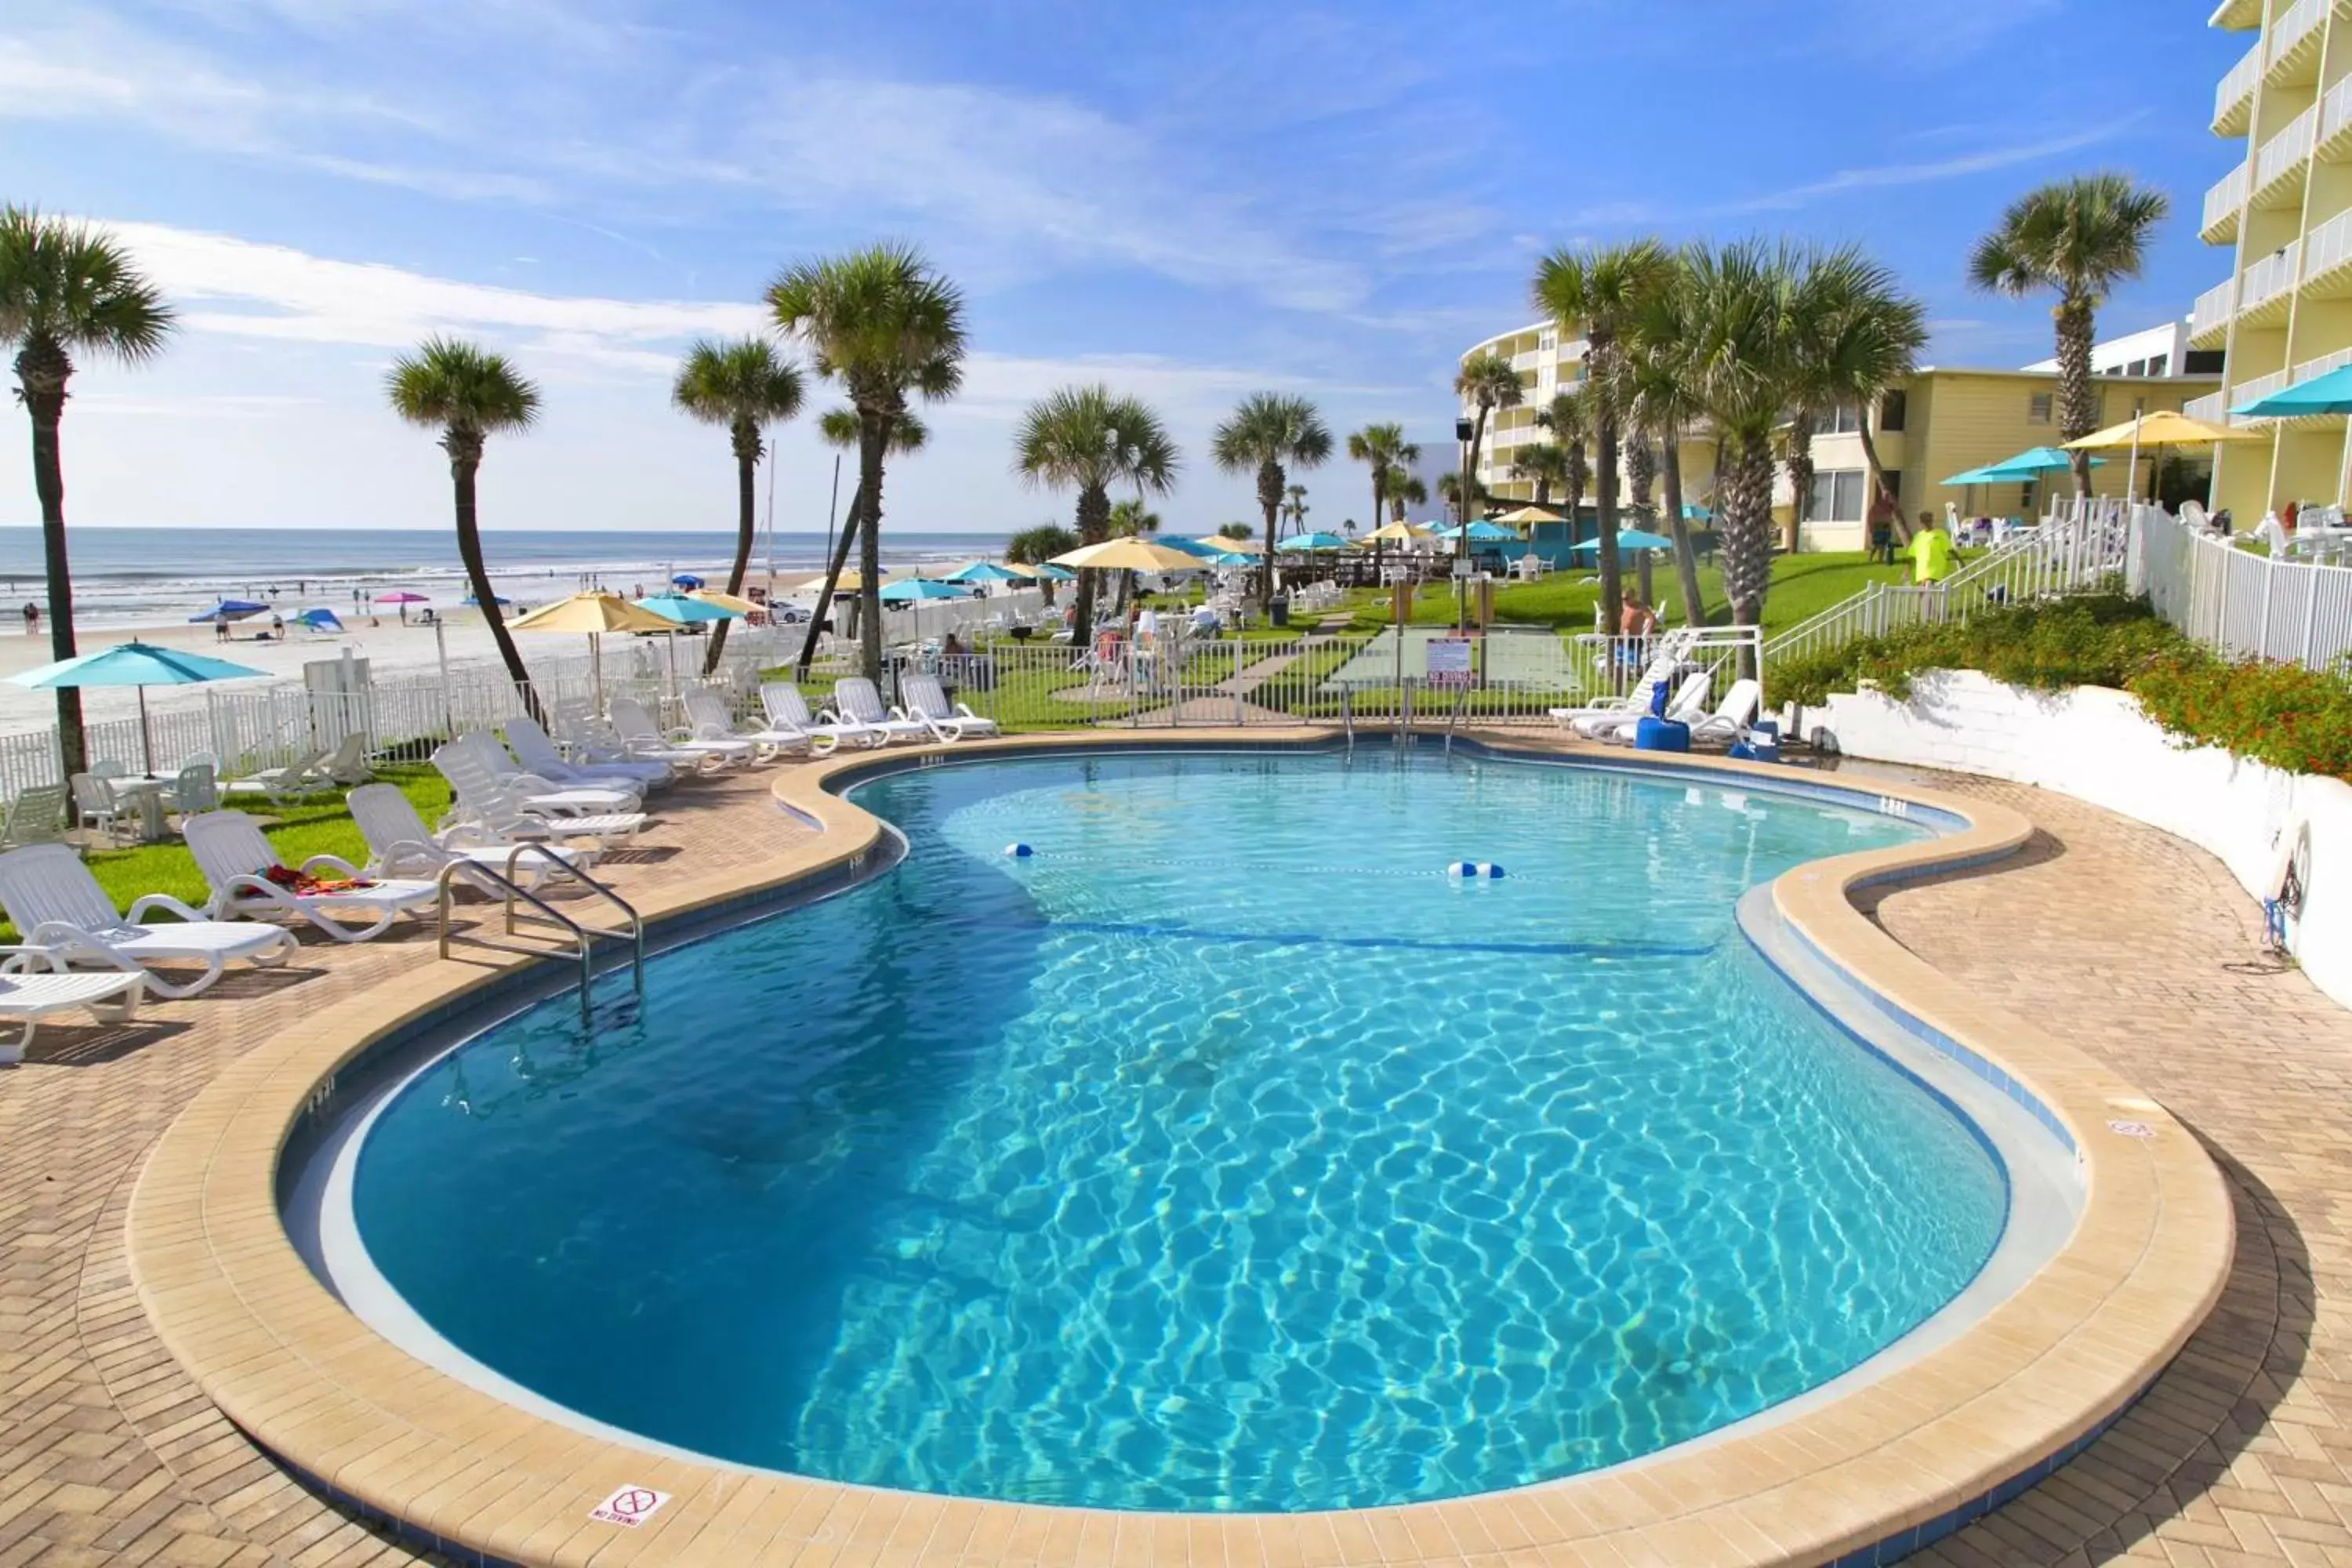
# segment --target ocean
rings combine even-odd
[[[432,530],[77,528],[68,534],[78,624],[92,626],[150,626],[184,620],[225,597],[248,598],[290,609],[321,605],[344,612],[382,594],[406,592],[450,607],[467,594],[451,531]],[[681,572],[722,581],[734,552],[731,531],[486,531],[483,548],[498,592],[520,603],[539,603],[588,586],[649,592]],[[881,542],[884,563],[898,569],[942,567],[1001,553],[1005,538],[993,534],[892,531],[886,522]],[[19,527],[0,529],[0,605],[27,599],[47,605],[40,531]],[[827,542],[823,534],[778,532],[755,547],[751,580],[758,584],[771,568],[783,577],[823,570]]]

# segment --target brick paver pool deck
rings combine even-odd
[[[2147,1397],[2076,1461],[2006,1508],[1912,1561],[1953,1563],[2352,1563],[2352,1252],[2336,1221],[2352,1190],[2352,1016],[2257,957],[2252,915],[2219,865],[2172,839],[2055,795],[1939,775],[1933,787],[1998,798],[2042,828],[2029,853],[1994,868],[1883,893],[1874,911],[1886,931],[1948,974],[1995,990],[2011,1006],[2137,1080],[2199,1132],[2230,1177],[2240,1225],[2236,1264],[2221,1307]],[[210,1405],[151,1331],[123,1264],[122,1215],[143,1155],[176,1114],[225,1066],[281,1026],[397,976],[431,953],[430,931],[418,926],[396,940],[341,949],[310,940],[289,971],[236,973],[207,998],[152,1007],[135,1027],[47,1031],[28,1065],[0,1073],[0,1563],[286,1563],[301,1567],[426,1561],[322,1502],[282,1474]],[[612,867],[625,891],[686,879],[697,865],[790,847],[761,777],[685,785],[647,843]],[[853,1562],[813,1547],[801,1563]],[[1463,1559],[1499,1568],[1513,1553]]]

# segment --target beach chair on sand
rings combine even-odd
[[[900,680],[904,707],[892,710],[893,716],[927,724],[934,737],[943,742],[995,735],[1000,728],[997,721],[976,714],[968,705],[951,702],[936,675],[908,674]]]
[[[851,722],[880,734],[882,745],[898,739],[918,740],[932,738],[931,727],[921,721],[892,717],[873,681],[861,677],[849,677],[836,681],[831,710],[818,715],[835,723]]]
[[[625,788],[639,795],[669,782],[673,773],[667,761],[654,759],[576,763],[568,761],[538,722],[525,716],[509,720],[503,727],[504,741],[523,771],[565,787]]]
[[[26,947],[47,952],[69,965],[110,967],[121,973],[147,975],[147,988],[173,1000],[197,994],[219,978],[228,962],[243,961],[268,967],[281,963],[297,950],[292,934],[280,929],[215,921],[169,895],[151,894],[135,900],[127,914],[121,913],[72,848],[65,844],[41,844],[0,853],[0,901]],[[155,963],[202,964],[205,972],[189,984],[173,984],[146,968]],[[149,912],[160,910],[173,919],[146,924]]]
[[[145,989],[145,975],[137,973],[72,973],[57,955],[42,948],[0,947],[0,1026],[15,1025],[18,1030],[13,1038],[0,1038],[0,1066],[21,1062],[33,1041],[39,1019],[62,1012],[82,1010],[101,1025],[133,1021]]]
[[[453,741],[437,750],[431,760],[453,789],[453,809],[441,826],[446,832],[462,826],[501,838],[537,840],[586,837],[603,844],[640,832],[647,819],[641,810],[595,810],[580,805],[562,794],[548,795],[509,787],[484,763],[477,750]]]
[[[885,744],[889,735],[861,724],[818,718],[812,714],[805,700],[794,684],[788,682],[763,682],[761,688],[762,707],[772,731],[806,735],[813,756],[830,755],[845,740],[864,746]]]
[[[415,915],[437,902],[438,889],[432,880],[369,879],[341,858],[324,854],[309,858],[298,868],[286,867],[251,816],[235,810],[193,816],[183,824],[183,834],[211,893],[205,912],[212,917],[278,916],[303,920],[340,942],[358,942],[378,936],[403,914]],[[335,912],[356,910],[373,918],[365,926],[349,922]]]
[[[368,847],[371,858],[362,871],[371,877],[436,879],[448,865],[463,861],[479,864],[534,889],[562,867],[590,864],[598,851],[593,847],[580,848],[499,836],[478,826],[462,825],[437,835],[429,831],[405,795],[394,785],[376,784],[352,790],[346,804]]]

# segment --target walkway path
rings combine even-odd
[[[1874,911],[1890,932],[1948,971],[1990,986],[2144,1083],[2208,1138],[2239,1192],[2239,1265],[2221,1310],[2148,1396],[2084,1457],[2030,1494],[1914,1562],[1949,1565],[2161,1563],[2184,1568],[2352,1563],[2352,1249],[2338,1218],[2352,1200],[2352,1020],[2295,975],[2259,962],[2242,900],[2213,861],[2155,832],[2041,792],[1939,777],[1939,785],[2003,798],[2047,830],[2021,864],[1885,893]],[[283,974],[240,974],[196,1003],[157,1006],[137,1028],[46,1035],[27,1067],[0,1073],[0,1567],[163,1563],[335,1568],[431,1561],[383,1540],[289,1481],[196,1394],[148,1331],[120,1259],[121,1206],[149,1143],[218,1068],[280,1023],[395,975],[425,933],[344,950],[313,945]],[[756,856],[796,831],[772,811],[761,778],[699,785],[614,873],[624,887],[653,885],[697,857]]]

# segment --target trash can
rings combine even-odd
[[[1690,749],[1690,727],[1680,721],[1645,715],[1638,721],[1633,745],[1636,750],[1677,752],[1687,752]]]
[[[1289,605],[1287,597],[1277,596],[1269,600],[1267,606],[1270,625],[1275,628],[1287,628]]]

